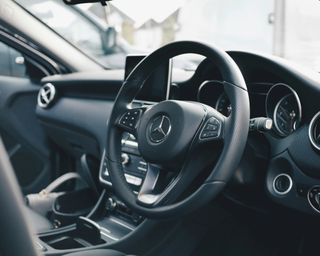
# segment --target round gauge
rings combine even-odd
[[[219,97],[216,103],[216,107],[215,105],[216,110],[220,112],[222,114],[226,116],[228,116],[230,115],[232,110],[230,101],[226,94],[227,93],[222,93]]]
[[[302,110],[300,100],[298,94],[291,87],[286,84],[282,83],[277,83],[271,87],[267,94],[266,101],[266,111],[267,117],[272,118],[274,123],[274,130],[276,134],[282,137],[285,137],[289,135],[299,128],[301,122],[302,114]]]
[[[297,100],[296,96],[292,93],[290,93],[279,100],[274,110],[274,123],[275,127],[279,133],[279,134],[283,136],[287,136],[289,135],[298,128],[301,118],[301,113],[300,104]]]

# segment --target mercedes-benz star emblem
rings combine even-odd
[[[56,92],[55,87],[50,83],[46,83],[40,90],[38,96],[38,105],[43,108],[44,108],[48,107],[53,100],[55,96]]]
[[[150,126],[149,133],[149,138],[151,141],[152,142],[158,144],[164,141],[169,134],[171,130],[171,123],[169,118],[165,115],[160,115],[153,120]]]

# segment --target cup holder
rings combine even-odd
[[[88,188],[84,189],[71,192],[61,195],[57,197],[53,205],[53,214],[52,219],[58,226],[62,226],[70,224],[75,223],[78,217],[82,216],[86,216],[91,210],[94,206],[98,199],[97,194],[91,189]]]

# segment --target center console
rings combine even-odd
[[[138,142],[134,136],[128,133],[124,133],[122,138],[121,145],[122,145],[121,158],[124,174],[127,182],[136,195],[140,190],[148,170],[148,164],[142,157],[138,148]],[[146,106],[150,106],[158,102],[169,99],[169,91],[171,80],[171,61],[168,61],[157,67],[144,83],[141,90],[137,95],[132,104],[132,108]],[[113,196],[107,200],[109,208],[116,212],[120,215],[124,215],[136,223],[140,221],[142,217],[136,215],[119,200]],[[109,188],[112,186],[109,172],[107,165],[106,153],[104,150],[102,157],[99,176],[100,183]],[[136,66],[145,56],[139,55],[128,55],[126,60],[125,73],[125,79],[129,76]]]
[[[143,159],[140,154],[138,148],[138,144],[136,140],[133,136],[129,134],[125,134],[123,137],[121,144],[122,144],[122,151],[121,158],[125,177],[128,183],[136,194],[139,190],[145,177],[147,170],[147,163]],[[105,156],[105,150],[102,157],[103,161],[101,162],[100,173],[100,182],[105,185],[112,186],[112,185],[107,167],[107,160]]]
[[[90,213],[76,219],[76,223],[58,228],[44,233],[38,234],[37,246],[47,255],[62,255],[79,250],[91,248],[113,248],[113,246],[121,244],[122,240],[138,230],[142,226],[151,224],[146,224],[144,217],[137,214],[125,205],[112,191],[112,183],[107,165],[106,156],[106,152],[102,151],[100,166],[91,168],[91,170],[97,170],[99,168],[99,179],[101,187],[104,189],[99,199],[95,203]],[[121,142],[121,157],[124,175],[128,184],[134,193],[138,193],[144,181],[148,168],[148,163],[144,160],[139,151],[137,139],[132,135],[128,133],[124,133]],[[132,108],[151,105],[169,98],[169,90],[171,69],[171,63],[169,62],[159,66],[146,81],[141,91],[136,97],[132,104]],[[129,76],[134,68],[145,56],[128,56],[126,64],[125,78]],[[66,198],[57,206],[63,213],[66,209],[68,217],[73,212],[67,207],[75,204],[72,200],[84,201],[85,197],[80,195],[81,198]],[[67,205],[60,206],[62,202],[67,202]],[[90,168],[90,164],[86,163],[86,168]],[[85,161],[90,158],[80,158]],[[80,208],[82,209],[83,203]]]
[[[138,144],[136,140],[132,135],[128,134],[124,134],[122,141],[122,152],[121,156],[124,174],[127,182],[132,189],[136,194],[138,193],[146,175],[148,165],[141,156],[138,149]],[[140,223],[143,218],[133,212],[120,200],[114,195],[111,195],[107,198],[105,207],[107,211],[111,212],[121,218],[123,218],[133,222],[135,224]],[[100,182],[111,189],[112,185],[106,161],[105,152],[103,154],[100,169]]]

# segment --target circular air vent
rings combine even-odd
[[[293,184],[292,178],[287,174],[283,173],[281,173],[274,178],[273,183],[273,188],[274,192],[275,192],[279,195],[285,195],[290,192],[291,189]]]
[[[41,88],[38,94],[38,105],[43,108],[47,108],[53,101],[55,99],[56,91],[56,90],[53,84],[49,83],[47,83]]]
[[[320,112],[318,112],[313,118],[311,121],[309,128],[309,137],[312,144],[317,150],[320,150]]]

